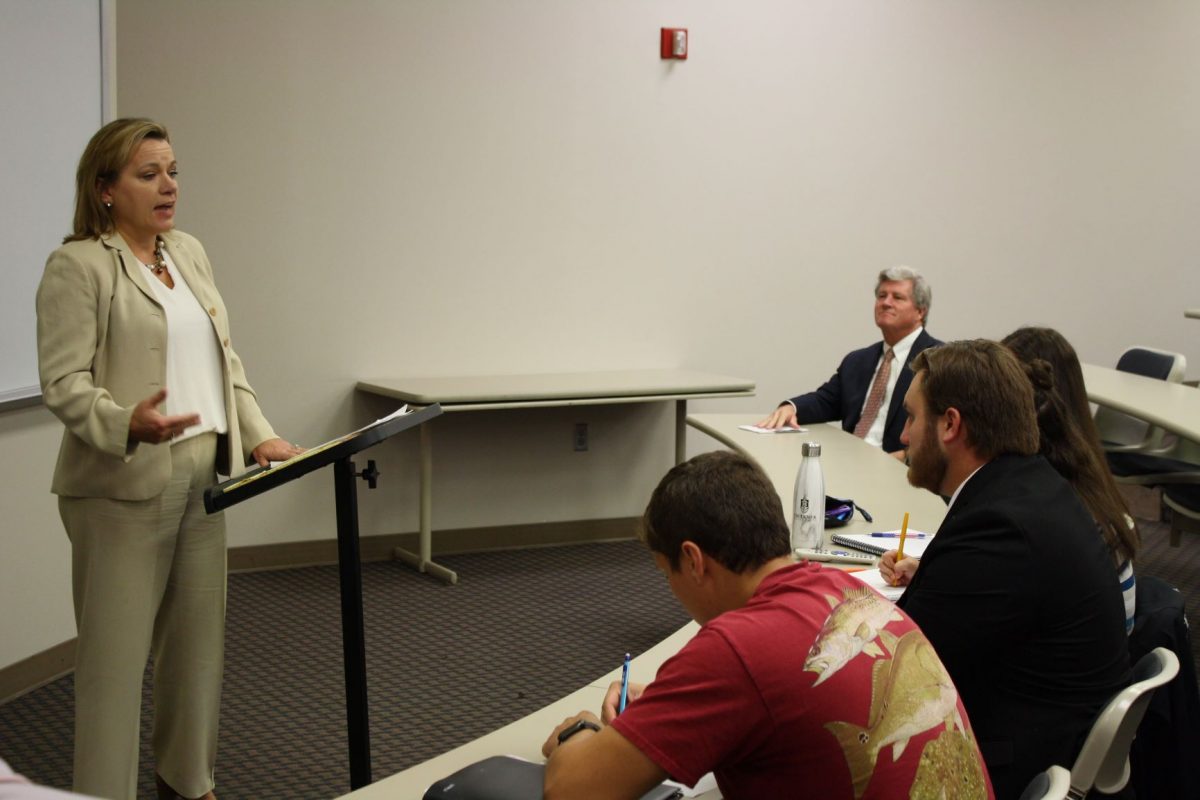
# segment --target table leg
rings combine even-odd
[[[675,432],[675,464],[679,464],[686,460],[686,431],[687,403],[686,399],[676,400]]]
[[[419,436],[420,486],[419,511],[419,545],[420,563],[419,568],[423,573],[432,555],[432,437],[430,425],[422,425]]]
[[[427,423],[419,426],[419,454],[420,468],[419,487],[420,491],[419,510],[419,553],[415,554],[402,548],[396,548],[393,553],[396,558],[415,567],[421,572],[430,574],[452,585],[457,582],[457,573],[432,561],[432,438],[431,425]]]

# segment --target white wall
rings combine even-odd
[[[70,546],[58,516],[56,500],[48,491],[63,428],[49,412],[40,406],[0,413],[0,609],[0,667],[9,665],[75,636],[70,579]]]
[[[179,224],[206,243],[234,321],[235,341],[271,419],[284,435],[311,444],[388,410],[352,392],[357,377],[681,366],[750,377],[759,382],[759,398],[695,404],[702,409],[759,412],[827,377],[846,350],[873,340],[869,293],[878,268],[904,262],[925,270],[936,290],[930,331],[943,338],[996,337],[1025,322],[1055,325],[1074,341],[1084,359],[1108,364],[1132,342],[1183,351],[1200,366],[1200,323],[1182,318],[1184,307],[1198,306],[1200,83],[1196,52],[1200,5],[1165,2],[857,2],[666,0],[242,2],[175,4],[122,0],[118,3],[118,111],[159,118],[170,125],[183,174]],[[435,524],[445,527],[634,515],[670,459],[670,415],[649,407],[462,415],[437,421]],[[313,477],[231,512],[232,544],[330,537],[333,529],[330,480]],[[362,501],[364,534],[415,529],[415,444],[411,438],[377,449],[386,483]],[[0,630],[0,666],[71,635],[69,616],[47,611],[48,639]],[[16,591],[0,580],[0,599],[69,591],[65,555],[57,554]],[[660,26],[689,27],[692,57],[676,65],[658,60]],[[15,478],[21,498],[49,507],[48,462]],[[581,420],[594,427],[590,453],[571,452],[571,426]],[[15,551],[24,558],[41,538],[62,540],[58,530],[21,532]],[[28,434],[0,430],[0,453],[10,462]]]

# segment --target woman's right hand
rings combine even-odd
[[[134,408],[129,427],[129,440],[155,444],[168,441],[181,433],[188,428],[200,423],[200,416],[196,413],[167,416],[160,413],[157,408],[167,396],[167,390],[163,388],[151,396],[138,403]]]
[[[892,586],[908,586],[920,563],[919,559],[906,557],[896,562],[897,550],[889,550],[882,555],[879,564],[879,569],[882,576],[887,583]]]

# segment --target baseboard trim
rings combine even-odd
[[[72,638],[0,670],[0,705],[12,700],[71,672],[74,668],[76,639]]]
[[[442,530],[436,531],[432,543],[434,556],[529,547],[551,546],[630,539],[636,537],[638,517],[584,520]],[[237,572],[332,564],[337,562],[337,543],[335,539],[318,540],[238,547],[229,549],[229,570]],[[393,552],[397,547],[417,551],[419,534],[411,532],[360,537],[360,555],[363,563],[393,560]]]
[[[461,553],[624,540],[636,537],[638,517],[510,525],[481,528],[438,530],[433,538],[433,555],[440,556]],[[337,541],[332,539],[234,547],[227,552],[230,572],[239,572],[284,569],[337,563]],[[76,640],[73,638],[0,670],[0,705],[71,672],[74,664]],[[418,533],[413,532],[361,537],[360,553],[363,563],[393,560],[393,551],[398,547],[414,551],[418,548]]]

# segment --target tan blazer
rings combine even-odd
[[[134,405],[158,391],[165,384],[167,333],[165,316],[148,281],[153,279],[120,236],[116,234],[99,239],[69,242],[50,254],[36,297],[39,368],[44,403],[66,426],[51,489],[61,496],[140,500],[157,496],[165,487],[172,471],[169,444],[129,443],[128,431]],[[177,230],[164,233],[165,248],[198,300],[208,312],[223,353],[223,384],[229,430],[218,452],[217,470],[226,476],[242,472],[254,447],[276,435],[260,410],[231,342],[226,309],[214,284],[210,262],[197,239]]]

